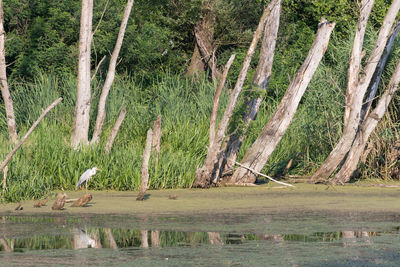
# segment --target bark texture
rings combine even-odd
[[[126,109],[124,108],[122,108],[118,118],[115,123],[111,133],[105,147],[106,154],[109,154],[111,150],[112,146],[124,119],[126,114]]]
[[[91,78],[90,75],[90,56],[91,52],[92,30],[93,0],[82,0],[82,7],[80,25],[79,50],[78,77],[77,96],[75,108],[73,127],[71,137],[71,146],[76,149],[81,144],[88,144],[88,135],[90,115],[91,94],[90,83]]]
[[[4,21],[3,2],[4,1],[0,0],[0,71],[1,89],[2,97],[4,101],[5,106],[6,118],[8,129],[8,131],[11,142],[16,143],[18,142],[18,137],[13,105],[12,97],[9,91],[6,72],[5,48],[5,44],[6,36],[4,28]]]
[[[319,28],[309,53],[304,62],[294,77],[278,107],[274,114],[261,132],[259,136],[245,155],[241,163],[246,167],[254,170],[260,172],[277,145],[280,141],[291,122],[294,116],[300,101],[324,54],[327,48],[331,34],[335,26],[335,23],[330,23],[323,19],[317,28]],[[233,174],[230,181],[236,183],[254,183],[256,179],[256,174],[243,167],[239,167]]]
[[[347,91],[352,94],[349,114],[340,140],[324,162],[311,178],[311,182],[325,182],[345,158],[356,136],[359,127],[361,112],[364,96],[371,81],[386,45],[389,38],[392,26],[400,8],[400,1],[393,1],[393,2],[389,9],[381,26],[375,46],[362,72],[361,73],[361,68],[357,76],[358,79],[356,88],[347,88]]]
[[[251,99],[247,102],[247,111],[243,119],[244,123],[244,128],[241,135],[236,134],[232,135],[229,139],[226,147],[220,173],[222,174],[225,170],[229,170],[234,168],[238,153],[245,137],[245,133],[251,121],[255,120],[259,110],[259,108],[263,98],[263,92],[265,92],[271,75],[274,53],[279,26],[281,7],[281,1],[277,1],[276,5],[274,6],[268,19],[265,25],[264,32],[260,54],[260,56],[255,74],[253,78],[254,88],[260,91],[260,95]]]
[[[223,140],[224,140],[227,127],[234,110],[236,103],[244,82],[253,56],[267,19],[271,11],[277,0],[274,0],[265,8],[257,28],[253,35],[253,39],[249,47],[236,83],[232,93],[230,97],[228,105],[221,120],[212,146],[209,146],[206,159],[204,165],[196,171],[196,178],[193,184],[193,187],[199,187],[204,188],[208,187],[214,178],[216,169],[219,167],[215,166],[217,162]]]
[[[118,58],[122,45],[128,21],[132,8],[134,0],[128,0],[124,13],[119,32],[115,46],[111,57],[107,74],[105,82],[100,97],[98,106],[98,110],[94,132],[92,138],[91,143],[98,143],[100,139],[100,136],[106,115],[106,100],[114,80],[115,76],[115,72]]]
[[[158,156],[160,152],[161,142],[161,115],[159,115],[153,125],[153,132],[152,143],[152,147],[154,150],[157,156]]]
[[[141,184],[138,196],[137,196],[136,200],[144,200],[145,193],[148,188],[148,182],[149,178],[148,167],[151,151],[152,141],[153,132],[151,128],[150,128],[147,133],[146,143],[144,152],[143,157],[142,165],[141,178]]]
[[[344,122],[345,128],[348,123],[351,109],[353,101],[354,93],[357,88],[359,75],[361,68],[362,53],[363,49],[363,44],[367,22],[374,4],[375,0],[363,0],[361,4],[360,13],[358,20],[357,29],[354,40],[353,45],[352,54],[350,59],[348,71],[347,90],[345,98],[345,104],[346,102],[344,117]]]
[[[332,184],[343,184],[350,180],[351,176],[357,168],[358,163],[360,159],[362,153],[372,132],[373,132],[377,125],[384,115],[394,95],[398,89],[398,86],[400,82],[400,60],[399,60],[396,67],[395,71],[392,76],[388,86],[386,90],[379,100],[377,105],[367,117],[362,124],[354,142],[347,156],[346,160],[340,170],[335,176],[331,183]]]

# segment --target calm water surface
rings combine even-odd
[[[49,216],[0,215],[0,266],[193,266],[400,266],[400,215],[384,213],[358,213],[308,212],[294,211],[289,214],[262,212],[258,214],[146,216],[99,215],[73,216],[64,214]]]

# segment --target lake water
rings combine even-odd
[[[152,216],[110,215],[70,215],[62,213],[50,216],[32,216],[8,214],[0,217],[0,266],[187,266],[400,266],[400,215],[393,213],[345,212],[302,212],[297,210],[289,213],[269,212],[264,211],[257,214],[204,214]]]

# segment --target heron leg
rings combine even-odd
[[[87,193],[87,179],[86,181],[86,195]]]

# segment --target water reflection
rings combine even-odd
[[[18,223],[23,223],[24,219],[30,223],[35,222],[34,218],[16,218],[3,216],[0,222],[0,228],[2,232],[0,236],[0,251],[8,252],[30,250],[63,249],[67,249],[74,250],[92,248],[102,248],[117,249],[133,247],[149,248],[152,247],[194,247],[206,244],[218,246],[231,245],[238,245],[255,241],[259,242],[261,241],[278,243],[291,242],[336,242],[344,247],[358,245],[356,244],[368,245],[373,243],[373,238],[385,232],[352,231],[348,230],[332,232],[320,232],[309,234],[271,234],[249,233],[209,232],[170,231],[139,229],[109,228],[93,227],[87,226],[81,227],[71,224],[71,228],[67,228],[69,224],[64,217],[46,218],[35,218],[37,223],[51,223],[55,225],[57,231],[46,234],[36,234],[35,232],[25,233],[18,237],[14,238],[8,238],[8,225]],[[389,231],[398,233],[399,228],[395,228]],[[59,231],[59,229],[65,229],[65,231]]]

